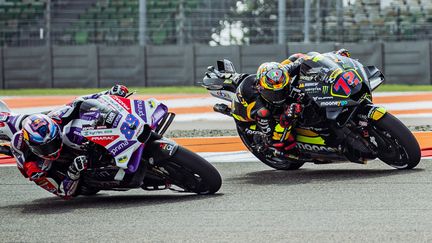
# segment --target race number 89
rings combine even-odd
[[[128,114],[125,120],[125,122],[123,122],[120,128],[121,132],[126,138],[127,139],[131,139],[135,133],[135,130],[139,124],[139,122],[137,118],[131,114]]]

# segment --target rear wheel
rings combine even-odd
[[[275,169],[282,170],[296,170],[300,168],[304,165],[304,162],[299,162],[294,160],[286,159],[282,159],[269,156],[267,156],[263,153],[258,152],[254,148],[252,140],[245,134],[241,128],[237,125],[237,131],[242,141],[252,154],[265,164]]]
[[[389,165],[398,169],[411,169],[417,166],[421,158],[421,153],[419,145],[416,139],[409,129],[404,124],[391,114],[387,113],[383,117],[374,124],[374,132],[378,134],[378,138],[375,140],[377,144],[379,153],[378,158]]]
[[[175,185],[183,189],[187,192],[193,192],[199,194],[213,194],[220,189],[222,182],[219,172],[207,161],[198,155],[180,146],[179,146],[176,152],[168,161],[163,163],[161,167],[170,183]]]

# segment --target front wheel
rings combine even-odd
[[[411,169],[417,166],[421,158],[421,154],[420,147],[416,139],[409,129],[404,124],[391,114],[387,113],[381,119],[374,123],[373,128],[373,132],[377,134],[377,138],[376,141],[378,149],[378,158],[389,165],[398,169]]]
[[[220,189],[222,182],[219,172],[207,161],[198,155],[180,146],[179,145],[176,153],[161,166],[166,173],[166,176],[170,183],[175,185],[181,188],[187,192],[193,192],[199,194],[214,194]]]

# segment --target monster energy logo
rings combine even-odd
[[[327,94],[328,92],[329,87],[327,86],[323,86],[322,89],[322,94]]]

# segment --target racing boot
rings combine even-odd
[[[218,112],[225,115],[231,116],[231,108],[229,108],[226,104],[220,103],[213,105],[213,110],[216,112]]]

